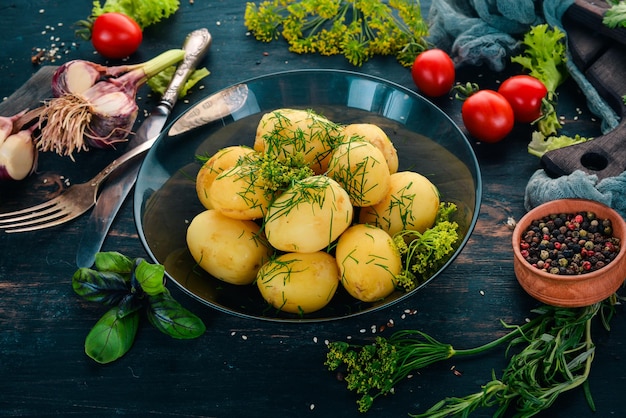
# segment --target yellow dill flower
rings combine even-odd
[[[428,46],[424,38],[428,35],[428,26],[421,13],[419,0],[389,0],[388,4],[378,0],[265,0],[258,3],[247,3],[244,22],[257,40],[268,42],[282,36],[288,43],[291,51],[297,53],[319,53],[323,55],[344,55],[349,62],[356,66],[360,66],[374,55],[394,55],[403,66],[411,66],[416,56]]]

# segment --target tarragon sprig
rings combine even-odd
[[[591,322],[597,315],[607,329],[615,301],[613,297],[604,301],[584,308],[562,308],[545,305],[535,310],[536,317],[521,325],[505,325],[510,331],[504,335],[481,346],[467,349],[456,349],[451,344],[443,343],[418,330],[397,331],[388,338],[378,336],[373,344],[357,345],[339,341],[330,343],[325,364],[329,370],[342,370],[349,389],[360,395],[357,404],[361,412],[368,411],[377,397],[393,393],[396,385],[410,374],[432,364],[454,357],[465,357],[477,355],[507,343],[506,355],[515,351],[499,379],[492,372],[492,378],[476,392],[463,397],[447,397],[423,413],[411,416],[415,418],[461,416],[468,416],[478,408],[496,407],[495,417],[502,417],[513,409],[516,417],[530,417],[549,408],[560,395],[575,388],[586,385],[596,349],[591,338]],[[588,404],[594,409],[590,393],[586,390]]]
[[[257,40],[269,42],[282,36],[289,43],[290,51],[301,54],[308,53],[318,53],[322,55],[344,55],[351,64],[359,66],[375,55],[393,55],[404,66],[411,66],[416,56],[427,47],[428,24],[421,14],[420,3],[416,0],[391,0],[387,3],[377,0],[266,0],[258,3],[248,2],[245,12],[244,21],[246,26],[254,35]]]

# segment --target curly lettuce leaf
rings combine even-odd
[[[102,5],[100,0],[93,1],[92,17],[95,18],[104,13],[111,12],[117,12],[122,13],[134,19],[139,25],[143,29],[148,26],[152,25],[174,14],[178,9],[180,5],[179,0],[106,0]]]
[[[619,27],[626,27],[626,1],[613,1],[608,3],[612,5],[605,13],[603,17],[603,24],[611,29]]]
[[[522,55],[512,57],[511,61],[519,64],[528,71],[530,75],[540,80],[546,87],[548,91],[547,100],[552,106],[537,123],[538,128],[545,137],[556,135],[561,126],[554,107],[556,99],[556,89],[570,76],[566,66],[567,59],[566,55],[565,34],[558,28],[551,28],[547,23],[531,27],[530,31],[525,34],[523,39],[524,51]]]
[[[567,135],[544,136],[541,132],[535,131],[532,135],[530,143],[528,145],[528,152],[540,158],[547,152],[553,150],[584,142],[591,140],[592,138],[583,137],[577,134],[573,137],[565,136]]]

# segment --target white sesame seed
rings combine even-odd
[[[319,342],[318,341],[317,337],[313,337],[313,342],[315,343]]]
[[[310,410],[313,410],[315,408],[315,404],[311,404],[310,406]]]
[[[361,333],[365,333],[366,331],[366,329],[360,329],[359,332]]]
[[[331,342],[327,339],[326,340],[325,338],[324,343],[327,347],[330,343]]]
[[[240,337],[244,340],[247,340],[249,338],[245,335],[243,335]]]
[[[486,293],[482,290],[479,291],[481,292],[479,292],[481,296],[484,296],[485,294]]]
[[[40,9],[39,12],[41,14],[42,14],[46,11],[44,9]]]

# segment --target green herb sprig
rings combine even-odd
[[[399,286],[410,292],[424,279],[429,277],[441,267],[448,255],[454,251],[454,245],[458,240],[458,223],[452,220],[452,216],[457,210],[457,206],[451,202],[441,202],[436,217],[434,226],[421,233],[417,231],[403,230],[395,234],[393,239],[401,255],[403,267],[402,271],[396,278]]]
[[[86,300],[101,303],[110,307],[88,334],[85,341],[85,353],[96,362],[103,364],[113,362],[128,352],[133,344],[139,324],[140,313],[144,312],[151,324],[165,334],[178,339],[190,339],[198,337],[204,333],[206,328],[202,320],[181,306],[171,295],[164,283],[164,266],[157,264],[151,264],[140,258],[132,259],[117,252],[101,252],[96,255],[94,269],[80,268],[72,276],[72,285],[74,292]]]
[[[378,336],[373,344],[363,345],[353,345],[342,342],[330,342],[325,364],[330,371],[345,368],[345,379],[349,389],[362,396],[356,401],[360,412],[367,412],[377,397],[393,393],[396,385],[411,373],[435,363],[453,357],[477,355],[508,342],[506,354],[514,352],[500,379],[493,374],[491,379],[476,393],[463,397],[446,398],[423,413],[411,416],[417,418],[459,416],[467,416],[478,408],[496,407],[495,417],[502,417],[511,408],[516,408],[516,416],[530,417],[550,407],[561,394],[587,383],[595,351],[591,335],[591,321],[600,311],[603,325],[608,329],[608,323],[613,311],[614,298],[583,308],[561,308],[545,305],[533,311],[537,316],[520,326],[504,324],[510,331],[501,337],[481,346],[468,349],[456,349],[450,344],[441,343],[429,335],[416,330],[398,331],[388,338]],[[593,402],[587,389],[586,393],[589,406],[594,409]]]
[[[419,1],[413,0],[391,0],[387,3],[376,0],[266,0],[258,3],[248,2],[245,12],[244,21],[246,26],[259,41],[269,42],[282,36],[289,43],[290,51],[301,54],[308,53],[318,53],[322,55],[344,55],[351,64],[359,66],[375,55],[393,55],[404,66],[410,66],[417,55],[427,47],[425,38],[428,34],[428,24],[422,17]]]

